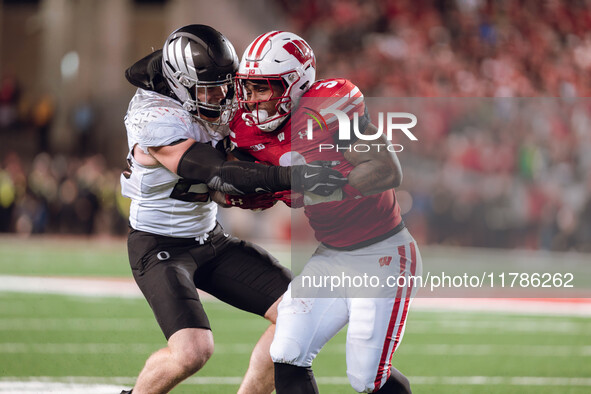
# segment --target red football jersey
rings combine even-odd
[[[329,79],[315,82],[303,96],[298,107],[282,127],[272,132],[263,132],[255,126],[248,126],[242,118],[242,111],[239,111],[230,124],[232,141],[238,149],[248,152],[258,160],[267,164],[288,166],[297,163],[303,158],[308,163],[318,160],[335,160],[341,162],[335,168],[346,176],[355,167],[344,158],[343,152],[347,144],[336,150],[339,131],[337,117],[329,115],[321,116],[317,110],[330,106],[346,114],[351,120],[356,112],[361,119],[365,108],[362,94],[356,85],[345,79]],[[338,201],[305,206],[305,213],[308,218],[317,240],[327,245],[340,248],[352,246],[382,235],[393,229],[402,222],[400,208],[396,200],[395,193],[392,189],[375,195],[359,198],[349,198]],[[325,147],[332,145],[334,149],[320,149],[321,144]],[[310,125],[313,126],[311,137],[308,132]]]

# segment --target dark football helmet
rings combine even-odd
[[[211,27],[204,25],[188,25],[175,31],[167,38],[162,51],[162,68],[164,76],[170,88],[186,110],[196,114],[205,121],[214,124],[227,124],[231,119],[236,108],[233,82],[234,76],[239,64],[236,52],[230,41],[219,32]]]

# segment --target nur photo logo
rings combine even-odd
[[[388,142],[392,141],[394,131],[400,131],[411,141],[418,141],[418,139],[410,130],[417,125],[417,118],[414,114],[406,112],[378,112],[378,123],[375,133],[364,134],[359,129],[360,120],[357,112],[353,113],[352,119],[344,112],[331,106],[317,111],[309,107],[304,107],[308,112],[304,113],[309,116],[305,136],[308,140],[313,140],[315,125],[316,124],[321,132],[328,130],[328,124],[338,120],[338,137],[339,141],[349,141],[353,140],[370,141],[377,141],[383,134],[387,138]],[[319,144],[319,151],[328,150],[334,150],[341,151],[346,150],[350,151],[365,152],[370,150],[372,146],[377,147],[378,152],[382,147],[392,152],[399,152],[403,150],[402,144],[388,144],[380,143],[366,144],[357,142],[349,145]],[[325,118],[328,115],[335,115],[327,122]],[[352,139],[352,132],[354,136]]]

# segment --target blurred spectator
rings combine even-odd
[[[38,141],[38,145],[37,152],[49,152],[50,148],[49,135],[55,111],[53,98],[49,95],[45,94],[38,99],[33,106],[31,115],[31,119]]]
[[[0,83],[0,131],[10,129],[16,125],[18,121],[18,107],[21,93],[18,81],[13,76],[4,76]]]
[[[77,149],[78,153],[84,156],[90,153],[90,148],[91,135],[94,131],[95,119],[95,111],[92,105],[89,101],[83,101],[74,107],[72,115],[72,120],[73,128],[78,139]]]
[[[7,232],[11,230],[12,214],[16,199],[16,190],[15,185],[7,170],[0,169],[0,232]]]

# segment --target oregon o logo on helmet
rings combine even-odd
[[[405,112],[388,112],[384,115],[383,111],[378,113],[378,122],[377,131],[373,134],[363,134],[359,130],[359,115],[357,112],[353,114],[353,120],[351,121],[347,114],[334,108],[329,107],[321,110],[319,114],[323,117],[327,114],[332,114],[336,116],[339,124],[339,140],[344,141],[351,140],[351,124],[353,127],[353,132],[357,139],[364,141],[370,141],[377,140],[384,132],[384,117],[386,117],[386,136],[389,142],[392,140],[393,131],[396,130],[402,131],[410,141],[418,141],[418,138],[409,130],[417,124],[417,118],[414,114]],[[358,152],[366,152],[370,150],[370,145],[358,143],[353,146],[345,147],[337,146],[336,150],[354,150]],[[379,152],[381,146],[385,146],[388,151],[395,152],[399,152],[403,150],[403,146],[399,144],[371,144],[371,146],[376,146]],[[317,118],[309,114],[313,118],[308,120],[306,133],[308,141],[313,138],[313,119],[322,127]],[[319,151],[336,148],[331,144],[320,144]],[[394,120],[403,118],[410,121],[403,123],[395,122]]]

